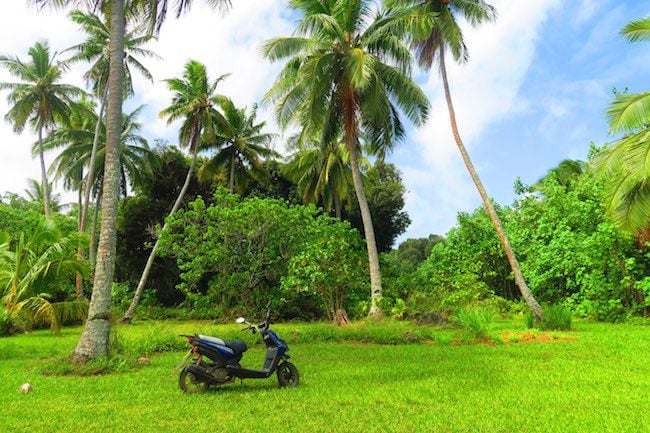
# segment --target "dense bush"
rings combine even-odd
[[[284,292],[294,291],[299,294],[318,297],[328,318],[338,323],[346,323],[348,319],[346,310],[359,305],[367,296],[367,256],[364,251],[364,245],[359,233],[346,222],[335,222],[322,217],[315,221],[317,225],[298,253],[290,259],[286,276],[281,279]],[[358,309],[350,312],[358,316]]]
[[[353,261],[345,271],[352,285],[344,287],[340,286],[343,276],[333,274],[340,271],[341,262],[336,256],[336,243],[327,246],[327,237],[332,236],[356,250],[346,257],[358,256],[363,245],[345,224],[341,228],[331,227],[343,223],[321,213],[313,206],[290,205],[282,200],[238,197],[219,189],[214,197],[214,204],[209,206],[200,198],[190,203],[187,210],[182,210],[169,220],[169,229],[161,238],[161,254],[174,256],[182,273],[179,287],[187,296],[186,304],[196,309],[210,309],[215,317],[232,314],[236,311],[257,311],[270,300],[274,305],[274,310],[284,317],[320,318],[332,304],[323,302],[323,281],[333,282],[349,293],[355,293],[355,272],[366,272],[364,261]],[[296,269],[300,261],[313,268],[319,259],[329,262],[319,270],[324,273],[310,278]],[[290,264],[294,270],[285,285],[281,285],[281,279],[287,275]],[[308,287],[308,290],[296,290],[295,287]],[[310,246],[312,242],[320,247]]]
[[[647,252],[636,248],[634,240],[606,220],[602,199],[602,185],[587,172],[568,185],[560,184],[554,176],[549,176],[539,187],[541,194],[529,194],[515,205],[519,217],[508,222],[508,227],[511,239],[519,255],[523,274],[534,293],[541,302],[564,304],[580,316],[609,321],[623,320],[627,312],[637,311],[645,301],[643,294],[637,285],[650,271]]]
[[[0,228],[9,234],[13,246],[18,240],[21,233],[32,233],[37,227],[43,216],[43,209],[41,204],[30,202],[19,196],[10,194],[0,201]],[[76,218],[58,213],[53,213],[51,217],[60,231],[65,236],[71,234],[77,230]]]

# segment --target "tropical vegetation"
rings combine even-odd
[[[39,6],[78,6],[68,17],[82,29],[83,39],[57,57],[46,41],[33,44],[26,60],[14,55],[1,55],[0,64],[16,80],[0,84],[10,106],[5,118],[17,133],[29,128],[39,137],[30,150],[38,158],[42,176],[22,195],[7,191],[0,198],[0,328],[5,334],[48,326],[56,333],[67,323],[86,319],[72,361],[83,363],[109,356],[113,316],[138,325],[138,318],[227,319],[243,313],[256,313],[270,300],[279,320],[326,320],[344,326],[366,317],[463,327],[473,337],[494,343],[494,327],[501,316],[524,316],[539,330],[573,327],[573,318],[622,323],[650,315],[649,186],[650,94],[617,92],[606,114],[613,142],[593,146],[583,160],[565,159],[531,186],[515,180],[516,201],[511,204],[496,203],[487,193],[461,138],[451,95],[447,63],[469,61],[463,26],[478,26],[498,19],[495,8],[480,0],[371,1],[367,0],[289,0],[288,5],[296,21],[293,34],[264,41],[261,57],[281,64],[274,82],[258,104],[233,99],[225,75],[214,75],[201,60],[188,60],[177,77],[164,80],[171,94],[168,107],[140,107],[130,99],[141,91],[134,85],[135,72],[153,81],[145,60],[158,57],[147,45],[160,34],[167,13],[188,13],[193,1],[139,0],[86,1],[34,0]],[[439,73],[454,140],[484,203],[474,211],[458,213],[457,224],[447,232],[396,243],[411,222],[404,208],[409,195],[399,167],[387,160],[403,139],[427,121],[434,108],[416,81],[417,63],[423,71]],[[139,116],[152,108],[179,134],[176,143],[150,143]],[[620,33],[631,42],[648,42],[650,32],[647,17],[629,23]],[[85,62],[88,92],[65,82],[68,63]],[[54,191],[58,185],[75,193],[75,203],[62,203]],[[284,136],[275,135],[261,108],[272,110]],[[207,5],[224,13],[232,5],[227,0],[210,0]]]

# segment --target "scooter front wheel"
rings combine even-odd
[[[285,387],[293,387],[298,386],[299,382],[299,375],[298,370],[295,365],[289,362],[284,362],[278,366],[277,371],[277,376],[280,386]]]
[[[179,385],[181,390],[186,393],[199,393],[204,392],[208,389],[210,385],[209,383],[200,381],[195,375],[187,371],[187,367],[185,367],[180,374],[179,379]]]

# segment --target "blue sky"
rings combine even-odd
[[[524,1],[492,0],[499,12],[499,20],[476,29],[465,28],[471,59],[465,66],[449,65],[449,76],[461,134],[488,191],[499,203],[508,204],[514,200],[513,183],[518,176],[526,183],[533,183],[564,158],[585,159],[591,140],[599,145],[609,139],[604,114],[614,87],[635,92],[650,89],[650,45],[626,43],[617,33],[630,20],[650,15],[650,0],[528,0]],[[197,4],[190,14],[179,20],[168,20],[158,41],[149,46],[165,60],[146,62],[156,79],[153,84],[140,80],[136,82],[137,97],[128,103],[129,107],[147,104],[143,117],[145,136],[151,140],[161,138],[176,144],[176,125],[169,126],[156,115],[168,103],[170,96],[161,80],[181,74],[182,66],[189,57],[205,62],[212,76],[228,72],[232,74],[220,89],[242,106],[257,102],[271,84],[280,66],[270,64],[261,58],[258,47],[267,38],[291,34],[294,17],[285,10],[285,0],[236,0],[230,14],[221,18]],[[451,136],[448,118],[438,75],[419,70],[415,78],[431,99],[433,107],[429,124],[419,129],[411,129],[407,138],[388,159],[402,169],[408,193],[406,208],[414,223],[400,239],[444,232],[454,225],[458,211],[470,211],[480,204],[480,199],[466,172]],[[61,50],[78,42],[82,36],[61,12],[38,12],[21,1],[8,2],[0,19],[0,53],[23,56],[35,41],[48,38],[54,50]],[[23,191],[27,177],[39,178],[38,162],[31,159],[29,145],[36,137],[28,131],[17,137],[5,121],[0,121],[0,191]],[[70,69],[66,80],[81,85],[82,65]],[[271,129],[276,129],[269,110],[262,110],[259,115],[268,120]],[[7,109],[4,93],[0,98],[0,116],[4,117]],[[4,71],[0,71],[0,81],[11,80]],[[72,202],[74,195],[67,193],[65,197]],[[282,150],[280,139],[275,147]]]

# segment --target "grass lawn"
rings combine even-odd
[[[341,342],[340,331],[358,337],[365,332],[378,335],[385,331],[368,326],[341,331],[327,325],[287,325],[274,327],[289,343],[292,357],[302,376],[299,388],[280,389],[275,379],[238,381],[199,395],[183,395],[171,370],[184,355],[180,349],[150,356],[151,365],[119,373],[87,377],[69,376],[44,376],[36,371],[43,358],[70,353],[78,338],[81,328],[67,328],[59,338],[44,331],[0,339],[0,432],[326,432],[650,432],[650,326],[596,324],[578,322],[575,331],[566,334],[573,340],[495,345],[449,345],[451,331],[437,328],[416,328],[412,325],[395,325],[397,335],[408,331],[434,340],[414,344],[391,344]],[[235,334],[238,325],[213,327],[205,323],[166,323],[161,325],[142,324],[118,329],[124,344],[133,346],[160,333],[171,335],[201,328],[216,334]],[[258,345],[245,354],[243,365],[255,368],[261,367],[264,350]],[[524,331],[520,322],[506,322],[499,325],[499,332]],[[30,382],[34,390],[25,396],[17,391],[22,383]]]

